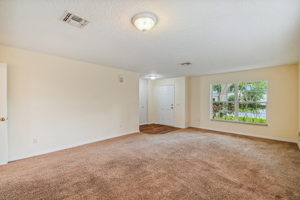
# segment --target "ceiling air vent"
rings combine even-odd
[[[193,64],[190,62],[184,62],[179,64],[182,66],[191,66]]]
[[[67,11],[66,10],[61,18],[61,22],[62,21],[69,24],[77,27],[82,28],[88,24],[89,22],[89,21],[82,18]]]

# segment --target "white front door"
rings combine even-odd
[[[5,164],[7,164],[8,160],[8,144],[7,125],[7,65],[2,63],[0,63],[0,165]]]
[[[158,104],[157,109],[158,107],[157,115],[158,123],[160,124],[172,126],[174,125],[174,91],[175,93],[174,85],[161,85],[158,87],[157,96],[157,102]]]

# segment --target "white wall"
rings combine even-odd
[[[13,160],[48,152],[76,145],[138,131],[139,116],[138,111],[139,100],[138,95],[138,74],[131,72],[63,58],[2,46],[0,46],[0,62],[8,63],[8,106],[9,126],[8,130],[9,138],[9,160]],[[119,83],[119,75],[124,76],[124,83]]]
[[[139,121],[140,125],[149,123],[148,122],[148,80],[142,79],[140,79],[139,82]]]
[[[223,131],[235,133],[240,133],[257,136],[289,141],[296,141],[297,136],[298,124],[298,65],[287,65],[283,66],[237,72],[194,77],[191,78],[191,97],[190,101],[191,105],[191,117],[190,124],[192,127],[196,127]],[[256,81],[255,80],[268,80],[268,104],[267,108],[268,116],[268,126],[256,125],[230,122],[214,121],[210,120],[210,85],[214,83],[231,82]]]
[[[186,127],[188,122],[187,121],[188,110],[187,101],[187,78],[185,77],[179,77],[177,78],[171,78],[167,79],[153,80],[149,81],[149,122],[156,123],[158,123],[157,114],[157,103],[156,94],[157,88],[161,85],[167,84],[171,84],[175,86],[175,97],[174,118],[174,126],[182,128]]]

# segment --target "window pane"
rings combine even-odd
[[[212,101],[215,102],[221,101],[223,102],[230,101],[234,101],[235,99],[235,85],[231,83],[223,83],[225,84],[220,84],[212,85]]]
[[[218,102],[214,102],[212,106],[213,106],[212,111],[213,109],[213,114],[212,112],[213,116],[212,119],[221,119],[223,115],[223,112],[221,111],[225,110],[223,108],[223,103]]]
[[[232,103],[228,102],[230,103],[225,103],[224,105],[226,113],[225,111],[225,115],[223,120],[231,120],[231,121],[235,120],[234,104],[232,101]]]
[[[266,114],[266,103],[239,103],[239,114],[238,121],[243,122],[253,123],[266,124],[266,119],[267,121]]]
[[[239,95],[239,101],[242,102],[266,102],[267,100],[267,83],[264,81],[260,81],[258,82],[240,83],[238,87],[239,89],[238,93]]]
[[[234,84],[230,83],[232,84],[227,84],[227,101],[235,101],[235,84]]]
[[[226,106],[228,112],[230,113],[234,113],[234,103],[233,102],[231,103],[227,103]]]
[[[221,85],[219,84],[215,85],[212,85],[212,100],[213,102],[218,101],[220,101]]]
[[[216,102],[214,102],[213,105],[213,115],[212,119],[225,120],[233,120],[235,119],[234,108],[234,103]]]

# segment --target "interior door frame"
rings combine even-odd
[[[4,91],[1,92],[4,92],[4,104],[6,107],[4,113],[0,113],[0,115],[3,114],[3,116],[0,116],[5,118],[5,121],[0,123],[5,123],[4,128],[4,134],[1,134],[0,132],[0,146],[1,144],[0,151],[0,165],[7,164],[8,162],[8,134],[7,125],[8,127],[7,118],[7,101],[7,64],[3,63],[0,63],[0,69],[3,68],[4,68],[5,72],[4,77],[0,77],[0,80],[1,82],[1,78],[4,83]]]
[[[149,124],[148,123],[148,117],[149,113],[148,109],[149,97],[148,84],[149,84],[148,80],[144,79],[139,79],[139,125]],[[145,115],[145,121],[142,121],[141,118],[141,109],[143,98],[144,98],[145,102],[144,101],[143,103],[145,103],[144,112],[146,113],[142,113]],[[145,96],[141,96],[141,95],[144,91]],[[142,85],[146,87],[144,88],[140,87],[142,86]]]
[[[168,126],[175,126],[175,108],[176,110],[175,101],[175,92],[176,94],[175,88],[175,84],[173,83],[166,83],[164,84],[160,84],[157,86],[156,95],[156,99],[157,105],[156,103],[157,110],[158,112],[158,105],[159,107],[158,103],[159,99],[158,98],[159,94],[158,96],[159,91],[158,91],[161,86],[172,86],[174,89],[173,99],[172,120],[172,124]],[[162,123],[159,120],[158,114],[159,114],[157,111],[156,115],[157,115],[156,119],[157,117],[157,122],[158,124],[167,125]]]

